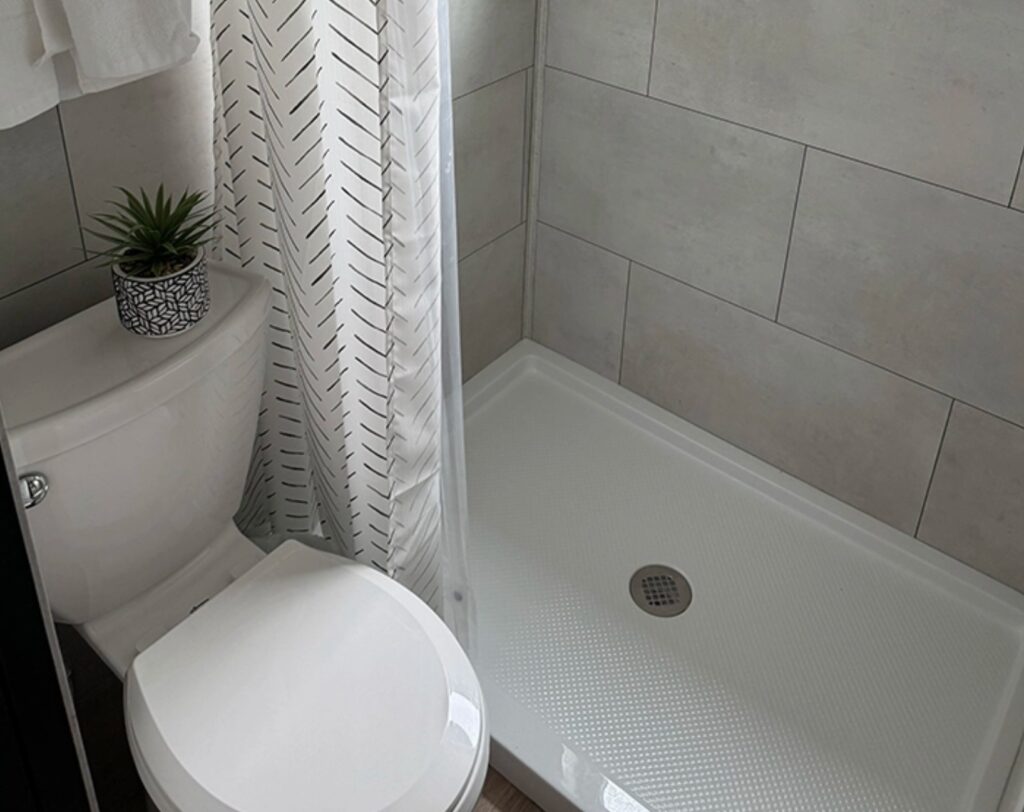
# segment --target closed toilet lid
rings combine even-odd
[[[126,681],[126,716],[133,753],[147,788],[161,807],[184,812],[269,812],[318,810],[442,812],[451,808],[463,793],[484,735],[482,694],[467,657],[439,618],[407,590],[373,569],[288,541],[134,659]]]

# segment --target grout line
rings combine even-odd
[[[526,272],[528,261],[527,252],[529,247],[528,245],[524,228],[523,246],[521,253],[521,265],[522,277],[520,283],[520,292],[521,298],[519,310],[519,342],[531,338],[525,334],[526,324],[525,314],[526,306]],[[516,228],[525,227],[525,221]],[[532,316],[533,306],[531,302],[531,314]]]
[[[1021,157],[1018,164],[1017,174],[1014,180],[1007,206],[1013,209],[1013,203],[1020,181],[1021,174],[1024,169],[1024,149],[1022,149]]]
[[[59,104],[56,108],[59,129],[61,141],[75,213],[78,230],[79,243],[82,249],[83,261],[89,259],[82,228],[83,224],[68,151],[61,110]]]
[[[527,163],[526,206],[526,230],[523,283],[522,334],[524,338],[532,338],[535,303],[534,291],[536,271],[537,227],[539,219],[539,200],[545,83],[547,37],[549,24],[549,0],[536,0],[534,59],[531,89],[529,155]]]
[[[659,11],[659,0],[654,0],[654,10],[652,27],[651,48],[648,70],[648,74],[646,86],[646,96],[650,97],[651,88],[653,76],[654,53],[656,38],[658,13]]]
[[[552,70],[663,105],[768,136],[783,141],[914,181],[964,197],[1004,209],[1008,208],[1005,203],[919,177],[888,167],[838,152],[819,145],[803,142],[791,137],[740,122],[664,99],[652,96],[571,71],[561,67],[549,66]]]
[[[771,317],[734,302],[648,265],[611,250],[604,246],[540,219],[543,225],[620,258],[629,261],[633,264],[723,303],[736,309],[757,317],[779,328],[809,340],[929,391],[946,398],[954,400],[1019,429],[1024,430],[1024,423],[1018,423],[1011,419],[994,413],[972,402],[946,392],[835,345],[817,337],[800,331],[785,323],[773,321]]]
[[[777,324],[779,319],[787,270],[789,263],[798,209],[808,150],[805,145],[803,152],[794,202],[792,215],[780,285],[774,320]]]
[[[953,398],[962,405],[979,412],[988,417],[1005,424],[1014,429],[1024,430],[1024,424],[1019,424],[1010,419],[994,413],[976,405],[959,397]]]
[[[542,219],[538,219],[539,223],[554,230],[600,249],[605,252],[629,262],[636,262],[639,266],[644,264],[623,254],[610,249],[605,246],[582,237],[566,229],[562,228]]]
[[[731,306],[771,322],[772,319],[743,305],[738,304],[716,294],[673,276],[670,274],[627,256],[616,252],[600,244],[542,220],[537,221],[554,230],[599,249],[611,255],[622,259],[644,269],[649,270],[659,275],[723,302]]]
[[[623,368],[626,338],[626,330],[628,319],[628,313],[630,297],[630,289],[633,265],[633,261],[628,261],[627,268],[627,280],[622,323],[622,331],[618,369],[618,373],[616,379],[618,384],[621,385],[622,381]]]
[[[720,295],[711,292],[656,268],[639,263],[641,267],[704,295],[777,326],[795,333],[799,332],[782,323],[775,322],[771,317],[743,305],[738,304]],[[810,336],[804,336],[820,343],[824,343]]]
[[[652,96],[602,80],[598,79],[561,67],[552,65],[547,67],[554,71],[615,90],[656,103],[749,130],[800,146],[811,146],[792,138],[759,128],[744,124],[719,116],[657,97]]]
[[[529,71],[532,65],[528,65],[517,69],[511,72],[465,92],[457,96],[452,97],[452,103],[461,100],[469,96],[498,84],[519,74]]]
[[[518,229],[525,225],[525,220],[521,220],[513,226],[499,234],[471,252],[461,257],[456,260],[460,263],[471,258],[480,252],[486,249]]]
[[[946,419],[939,442],[930,476],[926,488],[920,512],[913,535],[916,539],[920,531],[931,490],[934,480],[951,419],[952,413],[957,400],[953,398],[950,403]]]
[[[521,197],[520,215],[524,222],[528,219],[529,205],[530,158],[532,149],[533,85],[537,80],[535,68],[527,68],[525,83],[525,95],[523,107],[523,119],[522,123],[523,139],[520,186],[522,198]]]
[[[0,301],[13,297],[36,286],[53,279],[61,275],[83,267],[92,264],[92,260],[88,259],[84,259],[24,285],[16,289],[0,295]]]

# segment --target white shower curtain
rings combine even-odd
[[[464,550],[464,492],[458,340],[446,0],[213,0],[211,22],[216,108],[216,203],[223,216],[222,255],[268,279],[273,287],[269,360],[258,437],[239,523],[246,532],[270,545],[286,536],[319,532],[331,549],[377,568],[404,583],[443,615],[466,645],[469,607]]]

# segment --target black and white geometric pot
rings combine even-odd
[[[137,335],[153,338],[177,336],[198,324],[210,309],[210,295],[205,252],[201,249],[196,258],[186,267],[172,275],[155,278],[142,278],[127,275],[116,262],[112,267],[112,277],[119,319],[124,327]]]

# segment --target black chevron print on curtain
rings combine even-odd
[[[223,215],[220,246],[223,257],[264,276],[273,286],[269,359],[259,432],[239,524],[251,535],[306,533],[318,527],[334,550],[370,564],[402,581],[438,610],[440,603],[440,434],[443,397],[441,375],[441,200],[439,136],[441,89],[437,0],[213,0],[212,19],[216,106],[216,202]]]

